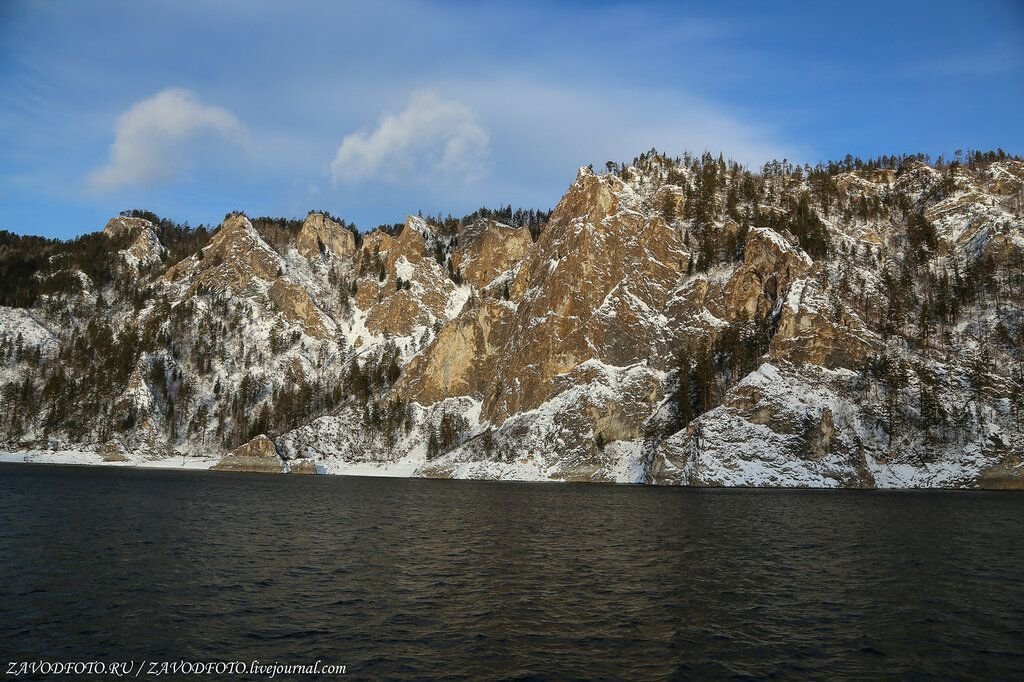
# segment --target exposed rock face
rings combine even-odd
[[[1002,490],[1024,490],[1024,464],[1020,453],[1009,453],[1000,461],[982,470],[978,478],[979,487]]]
[[[113,242],[127,244],[121,253],[125,260],[136,269],[140,266],[150,266],[161,262],[166,251],[165,247],[160,243],[152,223],[142,218],[116,217],[110,220],[104,228],[103,233],[107,235]]]
[[[881,348],[881,339],[866,328],[860,318],[842,307],[830,303],[815,280],[801,279],[793,283],[781,309],[777,331],[771,343],[771,354],[773,358],[803,362],[826,367],[859,367],[863,361]]]
[[[509,338],[513,317],[508,306],[500,302],[478,299],[464,307],[460,315],[442,328],[430,350],[414,357],[396,388],[399,393],[423,404],[431,404],[450,397],[468,396],[480,399],[491,390],[495,380],[493,367]]]
[[[285,471],[285,466],[279,455],[273,442],[265,435],[261,435],[233,450],[212,468],[221,471],[239,471],[261,473],[281,473]]]
[[[1024,188],[1024,161],[1010,160],[993,164],[985,172],[990,191],[996,194],[1004,196],[1018,196]]]
[[[848,193],[861,192],[877,195],[887,190],[896,180],[896,173],[891,169],[881,169],[873,171],[852,171],[839,174],[836,178],[836,183],[840,190]]]
[[[808,276],[813,270],[813,261],[789,239],[770,229],[752,228],[747,235],[743,263],[729,279],[725,289],[725,308],[731,316],[744,315],[751,319],[764,316],[776,303],[784,292],[788,291],[795,280]]]
[[[310,212],[307,216],[297,236],[296,247],[299,253],[309,259],[321,259],[330,256],[340,259],[348,259],[355,253],[356,249],[355,235],[322,213]]]
[[[153,226],[150,221],[140,218],[135,218],[120,216],[108,221],[103,230],[104,234],[113,241],[124,241],[128,242],[134,239],[141,233],[147,230],[151,230]]]
[[[276,280],[269,290],[271,299],[274,303],[284,314],[288,320],[301,326],[306,335],[320,339],[328,339],[331,334],[327,317],[316,305],[308,291],[296,283],[289,281],[286,277],[281,277]]]
[[[520,263],[533,243],[528,227],[513,228],[494,221],[486,221],[472,226],[459,236],[459,243],[452,256],[452,267],[468,282],[479,289],[484,289],[502,275],[507,273]]]
[[[273,282],[282,271],[283,265],[280,257],[258,234],[247,217],[239,214],[233,214],[227,218],[208,246],[196,255],[189,257],[169,269],[163,278],[170,282],[188,281],[193,292],[199,286],[219,291],[228,290],[242,292],[257,279],[267,282]]]
[[[126,456],[122,445],[114,441],[109,441],[99,448],[99,452],[104,462],[124,462],[129,461]]]
[[[448,319],[456,288],[442,266],[427,253],[423,232],[427,228],[421,219],[410,216],[402,230],[395,237],[380,230],[367,235],[357,255],[356,267],[358,275],[355,303],[364,316],[363,321],[368,332],[367,337],[411,337],[416,331],[420,333],[438,321]]]
[[[613,176],[601,178],[582,168],[575,182],[559,204],[539,241],[527,256],[511,286],[512,299],[517,304],[510,338],[495,368],[501,382],[484,399],[484,417],[499,423],[512,414],[537,407],[553,395],[553,379],[594,357],[620,367],[647,359],[659,337],[660,318],[656,312],[665,308],[672,289],[689,257],[678,232],[669,228],[660,217],[649,218],[638,209],[639,201],[632,189]]]
[[[770,485],[826,487],[873,487],[874,480],[865,459],[864,445],[859,439],[855,404],[843,397],[845,384],[852,379],[852,372],[832,372],[819,370],[808,376],[784,361],[778,365],[766,363],[743,380],[727,397],[725,403],[669,438],[658,448],[649,474],[651,482],[671,482],[698,485]]]
[[[528,250],[509,284],[509,301],[489,300],[465,306],[462,314],[442,329],[435,343],[411,364],[398,390],[408,390],[408,396],[426,403],[461,395],[483,400],[483,417],[499,425],[511,415],[535,409],[565,388],[558,378],[594,358],[621,367],[655,358],[664,361],[663,350],[670,340],[664,332],[665,317],[655,312],[667,307],[672,291],[691,258],[677,231],[669,228],[660,217],[649,217],[637,208],[641,202],[629,186],[613,177],[601,178],[582,168],[575,183],[556,209],[541,239]],[[486,285],[503,271],[513,275],[511,256],[527,247],[528,232],[491,224],[456,254],[466,276]],[[634,422],[629,435],[637,435]],[[506,246],[496,244],[503,237]]]

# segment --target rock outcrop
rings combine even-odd
[[[281,473],[286,471],[285,465],[280,457],[272,440],[265,435],[262,434],[228,453],[219,463],[212,467],[214,470],[225,471],[264,473]]]
[[[410,216],[401,230],[395,235],[382,231],[376,231],[366,236],[356,257],[356,292],[353,300],[361,313],[366,332],[358,340],[359,346],[375,338],[406,337],[420,336],[437,321],[445,321],[454,313],[453,304],[456,297],[456,288],[443,267],[431,256],[427,254],[423,233],[426,229],[422,219]]]
[[[481,290],[496,282],[497,278],[502,275],[511,275],[512,269],[521,262],[532,245],[532,239],[528,227],[513,228],[492,220],[473,224],[459,235],[459,242],[451,257],[452,268],[467,282]]]
[[[802,362],[825,367],[860,367],[864,361],[882,347],[881,338],[867,329],[859,316],[832,301],[822,292],[817,280],[807,278],[793,282],[780,310],[776,333],[771,343],[770,352],[773,358]]]
[[[258,234],[247,217],[239,213],[228,216],[207,247],[190,257],[171,267],[163,276],[164,281],[175,283],[187,282],[190,293],[201,287],[209,290],[243,292],[257,280],[264,282],[273,282],[283,273],[284,263],[280,257]]]
[[[270,298],[282,312],[287,320],[301,326],[305,334],[311,337],[323,340],[331,336],[330,326],[334,326],[322,311],[318,308],[309,292],[298,284],[289,280],[285,277],[278,277],[269,290]]]
[[[160,242],[153,225],[150,221],[140,218],[119,217],[109,220],[102,232],[115,244],[123,245],[120,252],[124,260],[136,271],[139,267],[152,266],[161,263],[167,250]]]
[[[677,231],[669,228],[659,216],[649,217],[639,209],[640,202],[633,189],[614,176],[599,177],[584,168],[555,210],[543,234],[524,261],[510,287],[512,301],[516,303],[512,333],[495,367],[499,382],[484,399],[484,416],[499,423],[513,414],[535,408],[553,396],[554,378],[595,357],[620,367],[648,359],[659,339],[660,311],[664,309],[690,255]]]
[[[345,228],[322,213],[316,212],[309,212],[296,238],[296,250],[308,259],[324,259],[330,257],[343,260],[351,257],[356,252],[356,240],[353,232]]]

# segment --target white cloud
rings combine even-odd
[[[188,165],[190,159],[203,153],[196,142],[205,139],[225,140],[238,146],[245,138],[244,128],[235,115],[224,108],[203,104],[192,91],[179,88],[167,88],[152,96],[136,103],[119,116],[115,128],[115,139],[110,148],[110,159],[106,164],[89,174],[88,183],[94,189],[104,191],[130,185],[149,185],[172,178]]]
[[[353,183],[370,180],[431,184],[439,181],[468,183],[483,177],[487,171],[489,155],[489,135],[479,123],[475,112],[460,102],[444,99],[435,92],[422,91],[413,93],[403,112],[385,115],[372,132],[361,131],[347,135],[343,140],[331,165],[332,178],[336,182]]]

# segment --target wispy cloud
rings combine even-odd
[[[87,179],[90,188],[100,191],[107,191],[131,185],[150,185],[173,179],[189,164],[189,151],[196,151],[196,142],[208,137],[240,146],[245,138],[245,128],[234,114],[224,108],[204,104],[193,91],[180,88],[167,88],[152,96],[136,103],[119,116],[115,128],[115,138],[110,148],[110,158],[106,164],[90,173]]]
[[[331,165],[332,178],[336,182],[354,183],[371,180],[429,184],[439,181],[469,183],[486,175],[489,156],[489,135],[479,122],[475,111],[458,101],[445,99],[434,91],[420,91],[412,94],[405,109],[399,113],[384,115],[374,130],[350,133],[343,140]]]
[[[527,178],[537,177],[545,168],[555,169],[564,176],[586,162],[626,161],[653,147],[669,153],[721,151],[744,163],[759,165],[772,158],[803,158],[810,151],[789,141],[775,126],[679,88],[672,90],[643,86],[608,89],[595,82],[567,85],[543,80],[512,77],[477,81],[447,82],[443,86],[476,108],[493,134],[495,150],[501,155],[503,169],[509,168]]]

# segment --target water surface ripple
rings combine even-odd
[[[824,678],[877,676],[1022,677],[1024,664],[1024,494],[989,492],[908,492],[701,490],[640,487],[281,476],[22,465],[0,465],[0,651],[6,660],[251,660],[308,663],[317,659],[347,665],[349,676],[381,678],[616,678],[643,679],[771,676]]]

